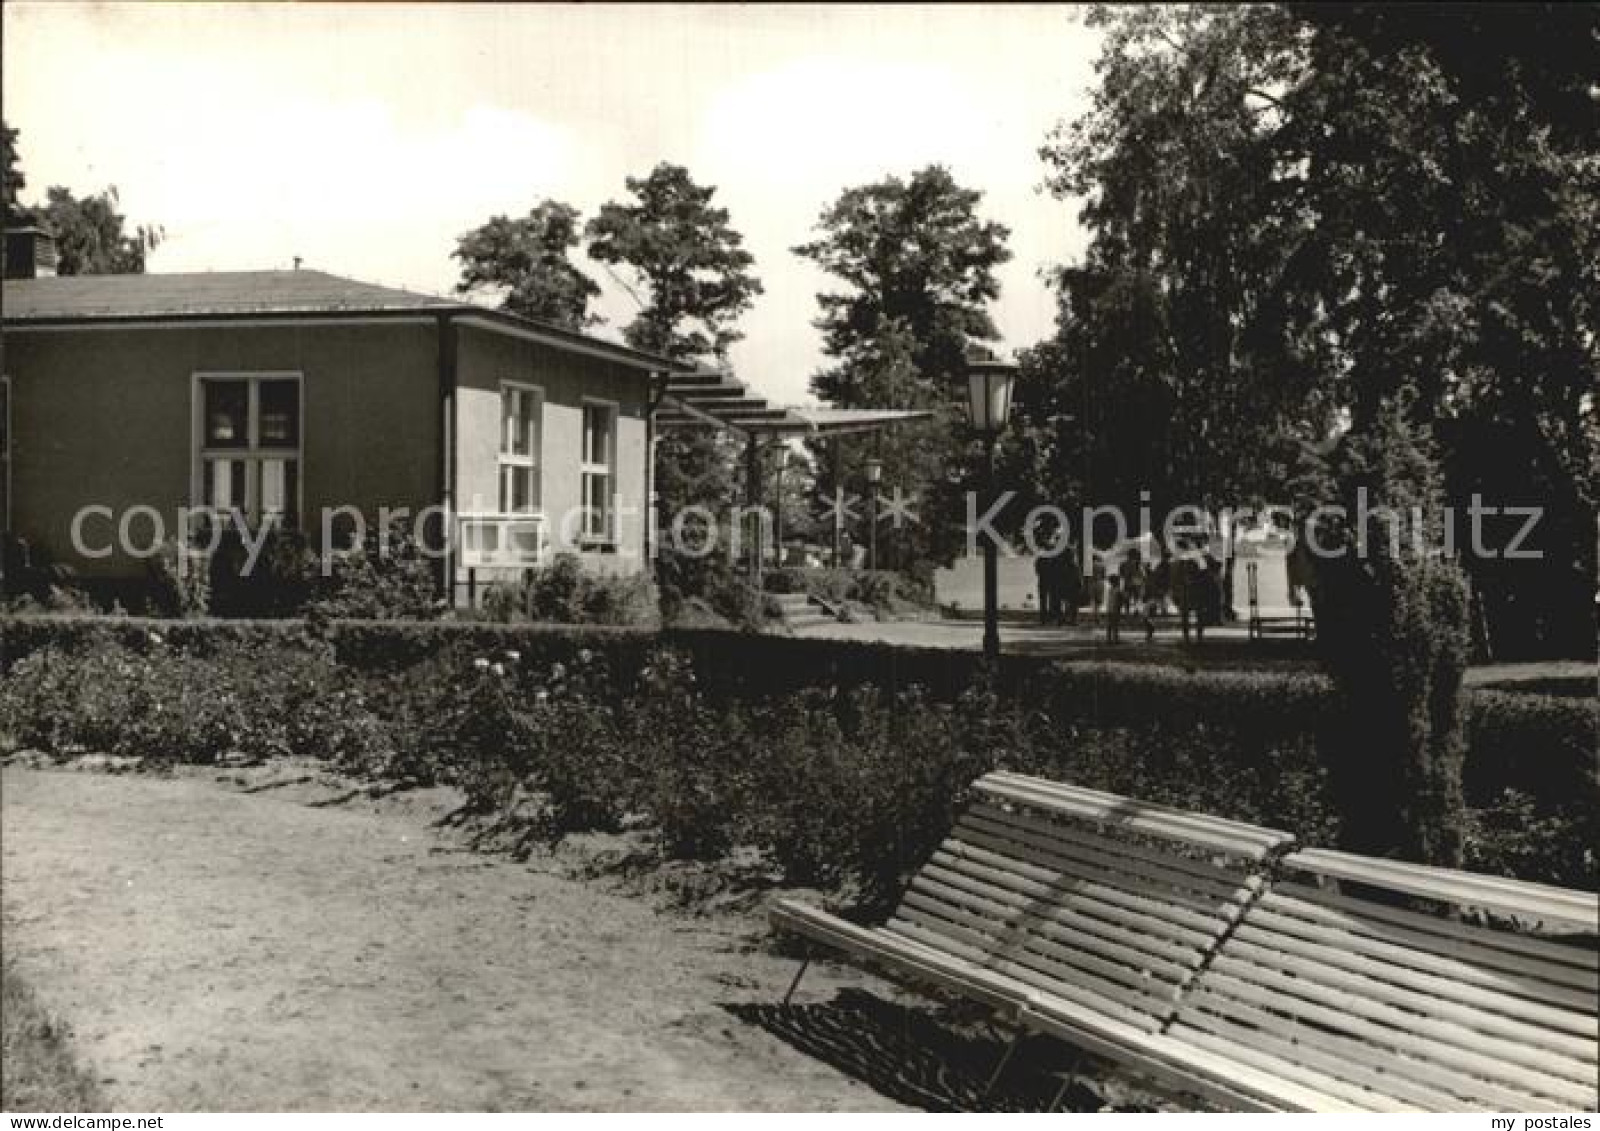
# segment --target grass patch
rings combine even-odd
[[[0,962],[0,1108],[11,1111],[81,1112],[106,1110],[93,1079],[76,1063],[66,1040],[66,1027],[44,1009],[10,961]]]

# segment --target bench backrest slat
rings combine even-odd
[[[1287,832],[1165,807],[1116,795],[1006,772],[995,772],[974,783],[978,792],[1027,805],[1040,811],[1113,826],[1228,853],[1247,859],[1260,860],[1293,839]]]
[[[1600,898],[1596,894],[1478,874],[1319,849],[1305,849],[1292,854],[1289,864],[1297,870],[1334,879],[1368,883],[1393,891],[1527,921],[1550,930],[1565,930],[1593,935],[1600,934]]]

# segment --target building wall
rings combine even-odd
[[[118,552],[105,559],[84,559],[71,546],[70,523],[81,507],[107,505],[119,516],[135,505],[156,507],[173,533],[179,507],[190,502],[194,451],[191,390],[196,372],[296,371],[302,374],[303,514],[315,541],[323,508],[353,506],[375,521],[382,506],[420,510],[439,501],[440,412],[435,328],[430,322],[380,325],[164,328],[131,330],[7,331],[3,367],[12,380],[12,529],[86,577],[142,576],[146,563]],[[96,517],[84,526],[92,546],[112,540],[112,525]],[[141,545],[150,539],[151,523],[142,518],[131,526]]]
[[[538,387],[543,395],[540,471],[542,509],[546,516],[550,553],[577,552],[588,569],[609,573],[633,573],[645,568],[648,379],[644,371],[498,333],[467,327],[460,329],[457,380],[457,509],[463,512],[499,510],[500,382],[513,381]],[[617,543],[614,552],[589,552],[580,545],[582,407],[587,398],[608,401],[617,407],[615,482],[617,501]],[[477,579],[480,583],[496,579],[494,571],[483,570]]]

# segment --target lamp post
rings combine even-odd
[[[868,486],[869,500],[869,551],[868,568],[875,571],[877,567],[876,556],[878,509],[877,500],[877,487],[881,480],[883,468],[882,460],[875,456],[867,459],[863,466],[865,480]]]
[[[982,437],[985,448],[984,491],[991,500],[995,492],[995,455],[999,434],[1005,428],[1009,414],[1017,369],[1016,365],[996,360],[969,360],[967,364],[968,415],[970,424]],[[992,536],[984,539],[984,619],[983,652],[990,659],[997,658],[1000,650],[998,626],[998,543]]]

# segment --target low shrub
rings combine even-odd
[[[211,606],[210,572],[205,559],[188,553],[178,540],[169,538],[147,562],[151,612],[162,618],[188,619],[208,615]]]
[[[210,613],[219,617],[253,619],[275,619],[301,616],[318,589],[321,565],[305,534],[293,529],[275,528],[252,534],[249,544],[237,528],[230,527],[219,534],[207,558]]]
[[[161,636],[151,633],[143,648],[111,647],[75,657],[50,648],[37,652],[13,667],[0,691],[0,725],[15,743],[63,755],[86,750],[172,763],[209,763],[234,753],[264,758],[288,753],[283,718],[274,696],[256,683],[260,671],[243,671],[223,653],[206,659],[168,648]]]
[[[428,557],[407,521],[396,519],[385,529],[367,531],[360,547],[330,556],[324,573],[316,581],[305,603],[305,616],[321,622],[344,619],[401,620],[429,620],[442,614],[445,605],[439,594],[435,562]]]
[[[836,568],[782,567],[763,573],[763,586],[767,592],[775,594],[807,593],[833,603],[856,602],[867,606],[878,612],[892,612],[909,605],[924,606],[931,604],[931,591],[928,586],[902,573],[886,570],[860,570]]]
[[[259,761],[290,754],[315,757],[354,773],[391,773],[395,747],[394,733],[335,662],[332,647],[301,634],[277,633],[270,642],[233,635],[207,640],[204,649],[191,646],[197,638],[127,625],[117,636],[94,636],[89,648],[43,647],[14,663],[0,683],[0,733],[9,745],[34,748],[59,755],[92,750],[168,764],[211,764],[227,756]]]
[[[558,553],[550,565],[531,570],[525,580],[515,584],[495,584],[486,593],[481,612],[490,620],[503,623],[534,622],[650,627],[660,624],[659,601],[653,583],[645,572],[602,576],[585,570],[576,554]]]
[[[870,902],[884,899],[942,838],[974,777],[997,766],[1290,830],[1309,844],[1335,844],[1342,817],[1329,790],[1320,730],[1337,707],[1322,676],[1293,672],[1196,671],[1126,664],[1011,662],[987,670],[973,655],[711,631],[654,633],[618,627],[464,622],[339,621],[308,633],[300,622],[151,621],[132,618],[0,617],[8,674],[0,683],[0,731],[18,743],[54,751],[97,749],[169,761],[294,754],[325,759],[354,772],[460,785],[477,811],[517,820],[539,841],[640,821],[667,856],[705,859],[748,845],[789,881],[850,889]],[[1598,793],[1593,755],[1600,709],[1594,702],[1482,691],[1470,696],[1467,861],[1475,867],[1580,887],[1595,887],[1591,824]]]
[[[666,624],[676,624],[682,619],[685,609],[695,606],[708,610],[728,625],[741,630],[756,630],[773,616],[776,610],[773,604],[721,555],[698,557],[678,551],[664,549],[656,561],[656,571],[660,586],[660,611]]]

